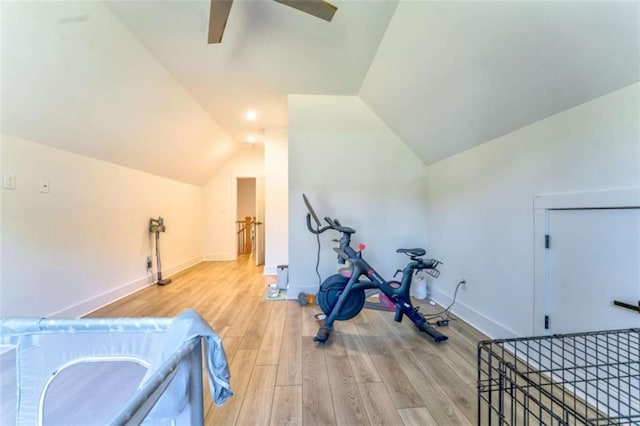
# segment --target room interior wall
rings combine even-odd
[[[328,216],[339,219],[343,225],[353,227],[356,231],[351,240],[355,248],[361,241],[367,245],[364,256],[379,273],[389,278],[405,262],[406,257],[395,253],[396,248],[426,246],[426,171],[424,165],[358,97],[289,95],[289,288],[288,297],[297,297],[298,292],[318,292],[318,281],[315,271],[317,245],[315,236],[307,230],[305,219],[306,211],[301,195],[305,192],[320,217]],[[320,273],[323,279],[335,272],[338,266],[331,239],[339,236],[335,231],[321,234]]]
[[[266,248],[264,274],[268,275],[277,274],[277,265],[288,265],[288,138],[286,129],[265,129],[265,136],[265,244]]]
[[[640,186],[640,84],[634,84],[540,121],[467,151],[426,167],[428,186],[427,204],[429,243],[433,254],[444,262],[443,273],[433,287],[432,296],[445,306],[453,299],[455,283],[464,278],[467,282],[467,291],[459,291],[454,311],[490,336],[530,335],[533,331],[534,274],[533,255],[534,197],[541,195],[598,191]]]
[[[236,188],[237,178],[246,177],[264,177],[264,148],[259,145],[246,145],[237,151],[204,186],[204,259],[221,261],[226,260],[233,260],[237,258],[236,235],[236,219],[237,197]]]
[[[160,236],[164,277],[201,261],[203,242],[203,192],[201,187],[168,179],[2,134],[2,170],[16,172],[16,190],[2,189],[2,273],[0,316],[79,316],[154,282],[156,277],[146,270],[146,256],[153,256],[155,273],[155,252],[152,235],[148,231],[149,218],[163,216],[168,230]],[[49,193],[40,192],[41,179],[49,180]]]

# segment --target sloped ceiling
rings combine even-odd
[[[339,10],[331,24],[270,0],[234,0],[222,45],[206,44],[210,0],[61,1],[40,1],[2,2],[2,132],[163,176],[197,184],[203,184],[251,133],[259,138],[264,128],[286,128],[287,95],[291,93],[356,95],[396,7],[396,1],[372,2],[337,2]],[[258,112],[256,123],[247,123],[243,115],[250,107]]]
[[[573,106],[640,80],[639,4],[635,2],[497,2],[334,0],[339,10],[330,24],[270,0],[235,0],[221,45],[206,45],[209,0],[53,1],[0,2],[2,18],[2,132],[189,183],[204,184],[251,133],[259,138],[262,129],[286,128],[287,94],[358,95],[427,164],[466,149]],[[259,111],[256,123],[248,123],[242,115],[249,108]]]
[[[640,80],[640,2],[538,2],[421,2],[409,1],[400,3],[361,89],[360,96],[397,135],[427,164],[439,160]]]
[[[130,33],[102,2],[27,2],[2,2],[2,132],[8,134],[155,174],[196,184],[203,183],[210,175],[236,148],[229,136],[202,108],[147,50]]]
[[[397,1],[335,1],[338,11],[330,23],[270,0],[234,0],[221,45],[205,44],[209,15],[210,0],[199,1],[108,1],[108,5],[115,13],[215,120],[237,141],[244,141],[250,132],[258,133],[265,128],[284,128],[287,124],[287,94],[357,95],[397,4]],[[254,128],[248,127],[243,113],[249,109],[257,109],[259,117]]]

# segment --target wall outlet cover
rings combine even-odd
[[[6,189],[16,189],[16,176],[15,172],[5,172],[3,176],[3,188]]]

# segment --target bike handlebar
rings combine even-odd
[[[324,218],[328,225],[323,227],[319,227],[314,229],[311,223],[311,216],[308,212],[306,218],[307,227],[310,232],[314,234],[320,234],[324,232],[329,229],[332,229],[339,232],[350,234],[354,234],[356,231],[349,227],[340,226],[338,222],[328,217]]]
[[[324,232],[329,229],[332,229],[342,233],[351,234],[355,233],[355,230],[351,228],[343,226],[340,223],[337,219],[332,219],[329,217],[325,217],[324,219],[328,224],[328,226],[322,227],[317,215],[316,214],[305,194],[303,194],[303,199],[308,211],[306,218],[307,226],[310,232],[314,234],[319,234]],[[317,227],[314,229],[311,222],[312,217],[316,223]]]
[[[355,233],[355,230],[349,227],[341,226],[338,220],[331,219],[330,217],[325,217],[324,220],[329,224],[330,228],[340,232],[345,233],[351,234]]]

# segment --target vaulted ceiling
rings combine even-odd
[[[167,177],[197,184],[203,184],[251,133],[259,139],[262,129],[287,127],[287,94],[358,95],[427,164],[461,151],[578,104],[640,80],[640,7],[638,2],[495,2],[336,0],[338,11],[330,24],[270,0],[235,0],[221,45],[206,44],[210,0],[55,1],[2,1],[2,117],[2,132]],[[249,108],[259,112],[256,122],[248,122],[243,115]]]

